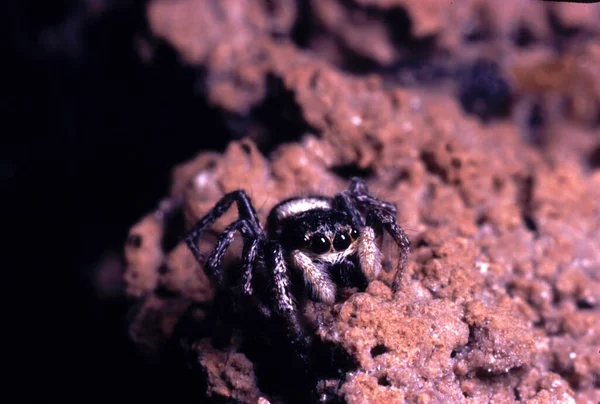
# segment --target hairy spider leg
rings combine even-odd
[[[224,214],[234,202],[237,204],[239,217],[246,220],[256,234],[264,235],[264,233],[257,217],[256,211],[254,209],[247,194],[242,190],[236,190],[224,195],[210,211],[196,223],[185,239],[186,243],[193,254],[198,263],[203,264],[203,256],[197,245],[197,241],[205,230],[212,226],[216,220]]]
[[[277,314],[282,318],[285,323],[287,337],[295,354],[303,362],[304,369],[309,369],[309,338],[305,333],[300,321],[291,289],[291,284],[284,256],[281,248],[279,244],[270,240],[265,249],[267,256],[267,265],[272,271],[274,294],[275,309]]]
[[[364,251],[361,255],[359,247],[359,257],[362,256],[373,259],[373,264],[366,263],[361,259],[361,265],[367,276],[367,272],[372,272],[371,276],[376,275],[381,265],[381,257],[375,260],[373,254],[381,254],[374,243],[375,236],[372,227],[375,224],[382,226],[384,230],[388,232],[399,247],[401,251],[401,256],[398,270],[396,274],[393,286],[394,290],[399,287],[403,273],[407,263],[408,255],[410,251],[410,242],[403,230],[396,222],[397,207],[393,204],[379,199],[371,195],[364,180],[354,177],[352,179],[347,192],[351,195],[351,199],[356,200],[362,209],[367,212],[366,227],[361,231],[362,244]],[[353,202],[348,202],[348,198],[344,198],[347,206],[352,206]],[[364,261],[371,261],[366,258]]]
[[[391,203],[381,200],[373,196],[369,193],[368,188],[366,182],[362,179],[357,177],[353,177],[349,186],[348,191],[352,197],[356,199],[360,204],[364,206],[377,207],[388,211],[394,215],[398,214],[397,213],[397,209],[395,205]]]
[[[238,219],[226,227],[223,232],[219,235],[215,246],[208,258],[205,266],[208,276],[216,280],[219,285],[223,285],[224,277],[221,268],[221,262],[227,250],[230,246],[234,238],[235,232],[239,232],[242,236],[244,241],[244,251],[247,252],[253,244],[254,246],[249,254],[243,254],[243,279],[244,287],[248,277],[250,278],[247,282],[251,282],[251,273],[256,255],[256,250],[259,240],[247,220],[243,219]],[[250,272],[249,276],[246,272]]]
[[[338,208],[343,211],[350,216],[351,223],[357,230],[362,231],[365,225],[365,219],[353,200],[350,191],[345,191],[335,196],[334,201],[334,205]]]
[[[291,254],[291,259],[293,264],[296,268],[300,269],[304,278],[304,281],[313,297],[319,301],[327,304],[331,304],[335,303],[336,291],[336,285],[330,278],[328,273],[317,266],[320,264],[315,264],[311,258],[300,250],[294,250]]]
[[[253,296],[252,278],[257,256],[261,252],[258,250],[264,246],[264,237],[257,235],[245,219],[239,219],[225,228],[219,237],[213,250],[207,260],[206,267],[209,276],[217,280],[220,286],[224,283],[223,274],[221,270],[221,262],[227,250],[230,246],[234,238],[235,232],[238,231],[242,236],[244,240],[242,256],[242,275],[240,285],[242,295],[252,299],[261,314],[266,318],[271,317],[271,311],[268,307]]]
[[[257,256],[262,243],[264,243],[263,238],[258,238],[256,237],[251,240],[244,243],[242,254],[243,255],[241,287],[243,295],[250,296],[253,294],[253,285],[252,287],[253,272]]]
[[[400,260],[393,284],[393,290],[397,290],[400,285],[404,271],[405,270],[411,246],[410,241],[401,227],[396,221],[396,216],[385,210],[377,208],[372,208],[367,215],[367,226],[371,227],[375,224],[379,224],[381,226],[388,232],[399,247],[401,251],[401,256]]]
[[[381,270],[381,265],[382,255],[376,243],[376,237],[373,229],[365,225],[365,221],[353,197],[348,190],[337,195],[334,202],[338,207],[346,212],[350,216],[353,226],[358,229],[360,233],[358,245],[358,256],[361,269],[368,281],[375,279]]]

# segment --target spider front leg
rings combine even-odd
[[[276,313],[281,317],[285,324],[286,334],[295,355],[302,363],[307,372],[309,369],[309,338],[302,327],[297,309],[291,289],[291,283],[289,277],[288,271],[281,247],[277,242],[272,241],[267,244],[265,249],[267,256],[267,264],[270,270],[272,278],[274,306]]]
[[[349,215],[353,226],[358,230],[360,234],[358,242],[358,255],[361,269],[369,282],[376,279],[381,269],[382,255],[376,243],[376,236],[374,230],[366,224],[362,214],[354,199],[354,195],[352,193],[356,187],[366,191],[366,186],[362,180],[354,180],[352,182],[349,190],[338,195],[334,200],[335,204]]]
[[[408,256],[411,246],[410,240],[409,240],[401,226],[397,223],[395,215],[387,211],[377,208],[373,208],[368,212],[366,222],[368,227],[371,228],[376,225],[380,226],[389,234],[400,249],[401,253],[400,261],[393,285],[393,289],[396,290],[400,285],[401,279],[407,264]]]
[[[237,204],[239,217],[246,220],[251,228],[257,233],[263,233],[255,210],[252,205],[248,196],[243,190],[236,190],[223,196],[211,210],[196,223],[185,239],[186,243],[197,261],[202,265],[204,258],[196,243],[204,231],[214,224],[214,222],[224,214],[234,202]]]
[[[381,200],[371,195],[368,190],[366,183],[363,179],[357,177],[353,177],[350,184],[347,192],[363,206],[376,207],[388,211],[394,215],[398,214],[397,213],[397,209],[395,205],[391,203]]]
[[[305,284],[308,288],[313,298],[319,301],[327,304],[331,304],[335,303],[336,291],[337,289],[335,284],[331,279],[327,271],[318,264],[315,264],[309,256],[299,250],[295,250],[290,254],[293,265],[302,272]]]
[[[350,214],[354,223],[357,216],[363,217],[366,212],[365,226],[361,230],[359,245],[359,257],[363,271],[369,280],[375,279],[381,268],[381,253],[376,244],[376,236],[374,230],[375,225],[381,226],[384,230],[390,234],[401,251],[400,261],[393,288],[397,289],[407,263],[408,255],[410,251],[410,241],[396,220],[397,209],[394,204],[379,199],[371,195],[364,180],[355,177],[351,181],[348,190],[342,193],[337,199],[345,210]]]

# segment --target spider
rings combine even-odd
[[[186,243],[196,259],[218,287],[225,287],[226,275],[222,265],[224,256],[238,231],[243,240],[241,272],[235,288],[242,296],[251,298],[257,294],[257,278],[267,278],[267,293],[271,294],[269,303],[262,303],[255,297],[254,302],[267,318],[276,317],[283,321],[286,336],[296,356],[308,365],[308,347],[310,341],[302,325],[298,304],[304,297],[326,304],[333,304],[339,296],[341,288],[358,284],[364,286],[371,280],[376,279],[381,269],[381,254],[376,239],[386,231],[400,248],[401,255],[397,280],[402,275],[410,249],[410,242],[396,218],[397,208],[392,204],[370,195],[364,180],[353,177],[348,188],[333,197],[319,196],[294,197],[281,201],[269,213],[265,228],[261,224],[249,197],[242,189],[225,194],[209,212],[196,223],[186,237]],[[217,239],[214,249],[206,260],[198,247],[198,240],[207,229],[230,208],[233,203],[237,204],[239,218],[227,226]]]

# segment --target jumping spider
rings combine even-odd
[[[222,288],[227,286],[222,261],[226,251],[230,246],[237,231],[243,238],[241,273],[236,290],[244,297],[251,298],[266,318],[277,318],[283,322],[286,336],[295,356],[308,366],[308,347],[311,341],[302,325],[297,302],[301,302],[305,296],[314,301],[330,304],[335,303],[340,288],[358,284],[366,287],[367,282],[376,278],[381,270],[381,253],[377,245],[376,239],[386,231],[400,248],[401,253],[398,278],[405,267],[410,247],[409,240],[396,220],[396,207],[369,194],[366,184],[362,179],[353,178],[348,189],[332,197],[319,196],[295,197],[282,201],[273,208],[268,216],[265,230],[261,225],[250,199],[242,189],[224,195],[211,210],[197,222],[186,238],[186,243],[199,263],[203,265],[208,276]],[[215,247],[206,260],[197,245],[198,238],[236,202],[240,218],[228,225],[218,237]],[[261,302],[256,296],[259,288],[271,295],[268,303]],[[255,284],[259,278],[267,279],[266,287]]]

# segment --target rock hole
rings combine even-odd
[[[536,39],[531,29],[522,21],[517,27],[513,35],[513,40],[516,46],[523,48],[532,45],[536,40]]]
[[[173,298],[180,296],[179,292],[173,291],[164,286],[160,285],[162,286],[158,286],[155,290],[155,293],[157,297],[166,299]]]
[[[431,173],[435,175],[440,177],[443,181],[448,181],[448,173],[447,169],[438,162],[435,155],[432,151],[425,150],[421,154],[421,159],[425,165],[426,169]]]
[[[385,375],[378,378],[378,385],[383,386],[390,386],[391,384],[388,378]]]
[[[297,17],[291,31],[291,39],[301,48],[306,48],[310,45],[313,34],[317,28],[313,20],[312,15],[314,15],[310,1],[297,1]]]
[[[304,119],[302,109],[295,99],[294,92],[287,89],[282,79],[276,75],[268,74],[266,81],[267,93],[263,101],[252,109],[247,115],[231,117],[237,138],[247,137],[252,139],[262,153],[267,155],[280,144],[299,140],[304,135],[308,133],[318,134],[318,130],[309,125]]]
[[[332,167],[331,170],[333,172],[337,175],[349,181],[352,177],[357,177],[365,179],[370,177],[375,173],[371,167],[363,168],[359,167],[355,162],[350,164],[342,165]]]
[[[534,176],[528,176],[520,182],[519,202],[521,206],[521,216],[523,223],[527,229],[534,233],[537,236],[539,233],[539,229],[537,223],[534,218],[533,213],[532,201],[535,184]]]
[[[413,35],[413,24],[409,14],[404,7],[393,7],[385,8],[378,6],[371,6],[351,0],[339,0],[339,6],[344,8],[343,12],[348,18],[347,24],[354,25],[362,25],[365,21],[370,23],[374,22],[386,32],[389,42],[398,50],[398,54],[403,55],[402,60],[393,60],[384,65],[374,58],[349,44],[343,38],[335,38],[335,44],[341,57],[338,63],[338,67],[355,74],[385,73],[390,72],[390,76],[397,77],[395,73],[401,68],[405,67],[409,74],[419,75],[419,71],[425,64],[431,71],[431,56],[436,48],[437,39],[436,35],[432,35],[417,37]],[[310,47],[318,42],[324,36],[337,36],[335,32],[329,32],[318,19],[314,17],[317,13],[312,10],[310,1],[300,1],[298,9],[298,15],[295,25],[292,30],[292,37],[295,43],[302,48]]]
[[[142,244],[142,236],[138,235],[140,234],[132,234],[128,236],[126,243],[131,247],[136,248],[140,248]]]
[[[185,217],[182,209],[177,209],[168,213],[167,213],[164,219],[165,220],[163,234],[161,241],[162,250],[167,253],[177,246],[184,236],[185,230]]]
[[[327,378],[338,378],[343,377],[347,372],[358,369],[359,364],[357,359],[340,345],[329,342],[319,342],[315,342],[313,355],[315,358],[319,358],[315,371],[322,377]]]
[[[508,116],[512,108],[513,97],[511,89],[500,68],[496,62],[485,59],[479,59],[472,64],[462,68],[459,74],[458,97],[465,112],[472,114],[480,118],[481,121],[485,123],[496,117],[504,117]]]
[[[489,13],[489,9],[482,6],[477,8],[475,14],[469,21],[464,32],[464,37],[467,42],[476,42],[489,40],[492,35],[492,26],[491,17]]]
[[[600,169],[600,146],[598,146],[591,152],[588,158],[588,163],[591,169],[596,170],[596,169]]]
[[[522,217],[522,219],[526,227],[526,228],[532,232],[537,233],[538,231],[538,227],[536,222],[530,215],[524,214]]]
[[[472,346],[477,340],[475,334],[475,330],[476,332],[475,326],[471,325],[469,325],[469,332],[468,341],[467,345],[471,345]]]
[[[549,9],[548,12],[548,21],[551,28],[554,32],[559,38],[559,40],[564,40],[569,39],[581,33],[582,29],[578,27],[568,25],[564,23],[560,20],[559,16],[555,10]]]
[[[493,179],[493,188],[496,193],[500,193],[504,188],[506,184],[503,178],[497,177],[498,176],[494,176]]]
[[[481,368],[477,369],[475,373],[475,377],[480,380],[485,382],[496,383],[501,383],[506,382],[509,378],[514,377],[522,377],[524,369],[523,367],[515,367],[506,372],[500,372],[496,373],[490,368]]]
[[[383,344],[377,344],[371,349],[370,353],[373,358],[389,352],[390,351],[388,347],[387,347]]]
[[[415,244],[415,249],[418,249],[422,247],[428,247],[429,245],[429,243],[423,238],[419,238]]]
[[[519,390],[518,387],[516,387],[513,389],[513,393],[515,400],[516,401],[521,401],[521,395]]]
[[[252,153],[252,149],[249,144],[245,143],[242,143],[241,146],[242,150],[248,155],[251,155]]]
[[[589,300],[582,298],[584,299],[579,299],[576,301],[576,305],[578,309],[583,310],[589,310],[594,309],[595,305],[591,302]]]
[[[488,223],[488,219],[489,220],[486,214],[479,214],[476,218],[476,224],[479,228],[480,227]]]
[[[398,174],[396,175],[391,183],[391,188],[395,188],[397,185],[405,182],[409,182],[412,178],[412,174],[410,170],[406,168],[400,170]]]
[[[205,169],[211,171],[209,170],[214,170],[216,168],[217,164],[216,160],[213,159],[213,160],[208,161],[207,165],[206,165]]]
[[[379,11],[382,15],[382,18],[388,28],[390,38],[395,45],[405,50],[408,55],[415,59],[423,59],[432,54],[435,49],[437,39],[435,35],[431,35],[422,37],[415,37],[413,34],[413,24],[409,14],[405,8],[401,7],[394,7],[383,12]]]
[[[543,107],[540,103],[536,102],[531,107],[528,114],[525,128],[522,135],[527,142],[537,147],[543,147],[546,143],[545,134],[543,130],[545,123],[545,119]]]
[[[479,368],[475,373],[475,377],[480,380],[485,381],[493,382],[498,380],[500,376],[492,372],[491,370],[483,369]]]

